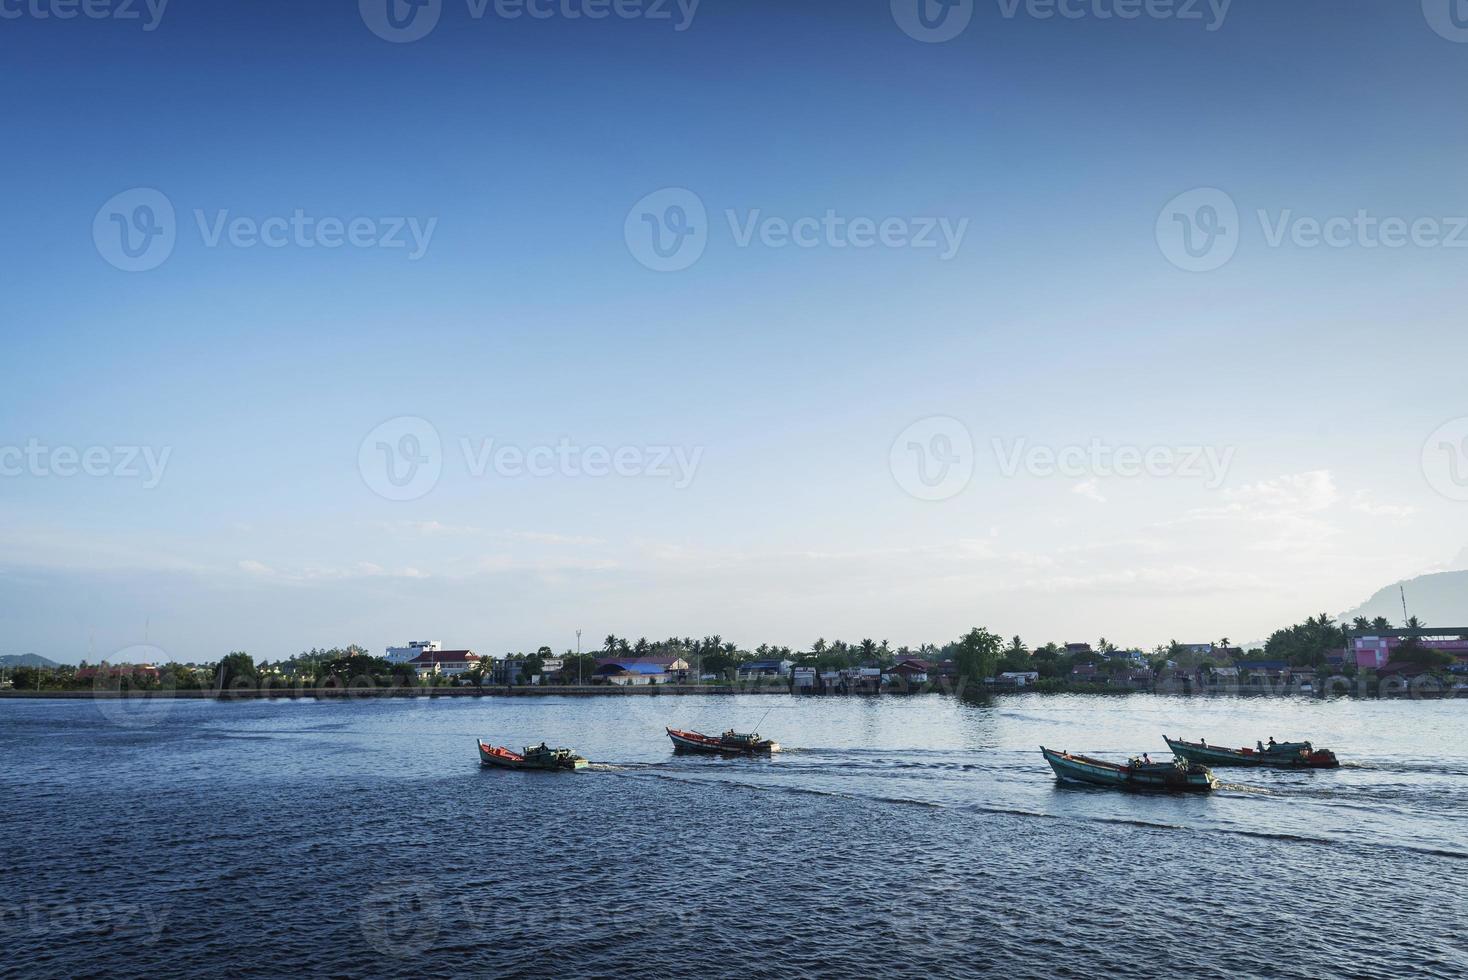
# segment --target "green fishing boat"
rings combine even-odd
[[[1327,749],[1315,749],[1310,741],[1278,743],[1271,739],[1268,743],[1258,742],[1255,748],[1242,748],[1236,749],[1210,745],[1206,741],[1192,742],[1164,736],[1166,743],[1175,754],[1191,761],[1210,765],[1288,768],[1337,768],[1340,764],[1334,752]]]
[[[1207,767],[1181,758],[1155,763],[1142,758],[1134,758],[1124,765],[1040,747],[1042,754],[1054,771],[1059,781],[1104,786],[1132,791],[1173,792],[1212,792],[1220,783]]]
[[[524,748],[520,754],[503,747],[493,746],[480,739],[478,745],[481,765],[499,768],[526,770],[561,771],[573,771],[588,766],[587,760],[567,748],[552,748],[543,743],[538,746]]]

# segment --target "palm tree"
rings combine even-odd
[[[614,654],[617,648],[617,637],[613,634],[608,634],[604,641],[604,650],[609,655]]]
[[[817,639],[812,645],[812,652],[818,656],[825,652],[827,648],[827,644],[823,637]]]

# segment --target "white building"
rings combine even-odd
[[[1039,679],[1039,673],[1034,671],[1026,672],[1003,672],[998,675],[998,682],[1010,684],[1016,687],[1023,687],[1037,683]]]
[[[465,673],[480,664],[481,658],[470,650],[459,650],[447,651],[435,650],[429,651],[425,650],[409,662],[419,677],[441,673],[448,676],[455,676]]]
[[[422,654],[441,651],[441,643],[437,641],[410,641],[406,647],[386,647],[386,659],[391,664],[399,664],[411,662]]]
[[[748,662],[737,666],[737,677],[741,680],[748,680],[762,678],[787,677],[794,665],[794,661],[779,659],[773,659]]]

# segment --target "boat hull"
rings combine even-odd
[[[1308,769],[1337,768],[1340,764],[1334,753],[1328,750],[1316,750],[1307,743],[1294,743],[1283,751],[1261,753],[1248,748],[1232,749],[1164,737],[1169,747],[1177,755],[1191,761],[1211,766],[1227,766]]]
[[[702,733],[665,728],[676,752],[719,755],[753,755],[768,754],[779,750],[778,743],[767,739],[753,742],[729,741],[719,737],[703,735]]]
[[[587,759],[571,753],[558,753],[548,756],[529,756],[511,751],[503,747],[492,746],[480,740],[478,746],[481,765],[487,767],[525,771],[573,771],[587,767]]]
[[[1135,792],[1210,792],[1218,788],[1219,782],[1205,766],[1191,765],[1185,769],[1171,763],[1124,766],[1063,752],[1054,751],[1041,746],[1042,753],[1060,781],[1115,788]]]

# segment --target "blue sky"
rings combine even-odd
[[[969,27],[945,42],[915,40],[888,3],[701,3],[668,16],[567,17],[586,0],[559,1],[547,18],[509,18],[446,0],[431,33],[396,43],[369,30],[372,5],[170,2],[157,20],[38,17],[56,6],[29,0],[0,22],[9,87],[0,317],[9,369],[0,396],[0,443],[46,464],[1,455],[0,649],[93,660],[146,641],[175,659],[211,659],[234,648],[272,659],[312,646],[432,637],[490,654],[605,635],[721,634],[748,646],[839,638],[941,643],[976,622],[1032,641],[1253,639],[1314,612],[1344,610],[1389,581],[1449,563],[1468,541],[1463,444],[1462,263],[1456,218],[1465,215],[1465,42],[1415,3],[1234,1],[1224,16],[1103,18],[1112,0],[1067,7],[1083,16],[1043,18],[1044,6],[974,2]],[[1005,472],[1005,457],[1091,445],[1159,452],[1160,472],[1130,478],[1095,469]],[[386,499],[376,443],[422,432],[421,418],[438,438],[437,479],[413,499]],[[173,246],[152,269],[131,272],[107,234],[136,216],[142,188],[172,208]],[[676,272],[648,269],[643,215],[668,224],[668,201],[696,201],[703,252]],[[1203,220],[1197,190],[1213,188],[1238,211],[1218,267],[1192,272],[1170,231]],[[837,232],[779,248],[781,222],[814,228],[825,217],[890,225],[892,243],[857,247]],[[521,450],[573,446],[548,476],[473,464],[486,439]],[[1336,246],[1310,246],[1311,223],[1362,214],[1423,232],[1397,248],[1352,224]],[[926,488],[907,464],[963,435],[953,483]],[[56,448],[106,451],[105,475],[57,475]],[[250,233],[299,213],[316,230],[269,248]],[[624,450],[625,475],[584,475],[586,447]],[[356,221],[367,244],[324,247],[330,224]],[[1192,474],[1193,447],[1229,461],[1218,477]],[[955,249],[912,246],[941,227],[963,231]]]

